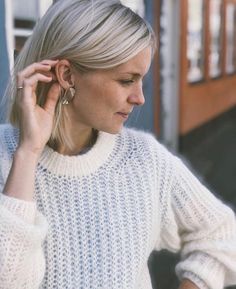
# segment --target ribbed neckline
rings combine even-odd
[[[115,145],[117,135],[114,135],[103,132],[99,132],[98,135],[97,140],[93,147],[89,151],[84,154],[80,155],[72,156],[63,155],[55,151],[51,148],[49,146],[45,146],[44,150],[41,156],[38,164],[45,168],[52,173],[57,175],[69,177],[73,177],[75,176],[79,177],[88,175],[94,172],[105,163],[108,159]]]

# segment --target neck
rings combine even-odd
[[[56,150],[61,154],[66,155],[77,155],[90,148],[95,144],[97,137],[97,131],[93,129],[89,128],[91,129],[78,129],[70,130],[70,132],[68,135],[70,139],[72,145],[69,149],[65,144],[59,144]]]

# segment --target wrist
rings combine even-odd
[[[34,197],[34,192],[35,174],[37,166],[39,155],[34,153],[29,150],[27,150],[23,147],[19,146],[16,150],[14,155],[12,164],[3,192],[8,196],[27,201],[32,201]]]
[[[194,283],[188,279],[183,279],[178,289],[199,289],[199,287]]]
[[[16,150],[14,157],[14,159],[25,160],[27,160],[28,163],[31,162],[36,165],[41,154],[39,151],[35,151],[35,152],[26,148],[22,146],[19,146]]]

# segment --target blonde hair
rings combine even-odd
[[[38,62],[44,59],[66,59],[76,68],[80,71],[86,73],[86,71],[97,69],[108,69],[119,65],[127,61],[137,54],[145,48],[151,46],[155,50],[156,41],[154,32],[149,24],[142,18],[127,7],[122,5],[119,0],[60,0],[50,7],[46,13],[35,27],[32,35],[27,41],[17,59],[15,64],[12,78],[6,91],[6,96],[11,96],[11,100],[9,112],[9,119],[12,124],[18,126],[19,122],[17,107],[15,101],[17,90],[16,75],[20,71],[33,62]],[[65,126],[65,117],[64,109],[59,101],[56,107],[54,127],[52,133],[49,143],[52,147],[57,143],[63,143],[70,147],[70,143],[66,135]],[[51,84],[39,83],[37,90],[37,103],[42,106]]]

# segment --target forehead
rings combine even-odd
[[[151,58],[152,52],[150,47],[144,49],[132,58],[126,62],[115,67],[110,69],[102,69],[98,70],[90,71],[84,74],[82,74],[78,72],[77,73],[81,79],[87,80],[91,80],[98,81],[101,77],[101,81],[104,77],[108,79],[115,77],[119,75],[126,74],[138,75],[142,77],[147,73],[150,67],[151,62]]]
[[[149,47],[144,49],[132,58],[126,62],[112,69],[114,71],[120,73],[125,73],[130,72],[139,74],[143,75],[146,74],[149,69],[151,62],[151,47],[150,49]]]

